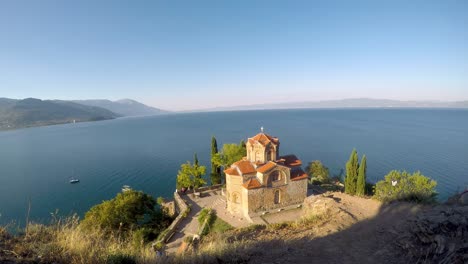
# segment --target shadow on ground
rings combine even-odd
[[[382,206],[379,212],[374,218],[360,221],[345,229],[322,237],[307,237],[285,240],[277,235],[274,239],[255,241],[255,236],[249,235],[238,237],[238,241],[245,241],[234,246],[227,246],[222,250],[217,250],[210,254],[199,254],[190,258],[179,260],[184,263],[466,263],[468,250],[467,238],[468,232],[466,223],[468,215],[467,207],[456,207],[438,206],[434,207],[405,203],[397,203]],[[447,241],[451,237],[458,236],[459,240],[455,240],[455,249],[446,241],[447,245],[441,245],[438,241],[438,234],[432,234],[433,240],[427,241],[427,245],[420,241],[420,234],[416,234],[415,227],[428,224],[420,229],[436,228],[426,231],[430,233],[445,233]],[[406,242],[417,250],[411,252],[403,248]],[[460,219],[454,222],[450,219],[455,215]],[[438,230],[437,226],[445,226]],[[435,253],[438,249],[441,252]]]

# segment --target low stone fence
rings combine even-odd
[[[178,215],[173,221],[170,226],[163,231],[158,238],[156,244],[165,243],[172,237],[181,221],[187,216],[190,211],[190,208],[184,200],[177,191],[174,194],[174,199]],[[219,183],[218,185],[208,186],[199,188],[195,191],[199,192],[203,192],[215,190],[221,190],[223,185]],[[193,190],[185,192],[185,194],[193,193]]]
[[[221,190],[223,184],[216,184],[218,185],[207,186],[198,188],[195,190],[189,190],[185,191],[185,194],[190,194],[196,192],[203,192],[217,190]]]
[[[178,212],[179,212],[178,216],[174,219],[170,226],[162,232],[156,243],[165,243],[172,237],[181,221],[186,217],[189,212],[190,209],[186,202],[181,198],[178,192],[174,192],[174,198]]]
[[[197,191],[197,192],[201,192],[215,190],[222,189],[220,188],[224,185],[222,184],[216,184],[218,185],[207,186],[198,188]]]
[[[188,209],[188,205],[187,204],[182,198],[178,192],[175,192],[174,195],[174,200],[176,204],[177,209],[179,213],[180,214],[184,212]]]

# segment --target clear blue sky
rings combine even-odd
[[[93,1],[1,0],[0,5],[0,97],[20,98],[33,97],[48,99],[132,98],[157,107],[175,110],[246,104],[365,97],[410,100],[468,100],[468,1],[441,0],[437,1],[388,0],[352,1],[191,1]]]

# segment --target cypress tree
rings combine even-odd
[[[213,158],[218,152],[217,141],[215,137],[213,136],[212,135],[211,144],[211,175],[210,173],[211,179],[211,183],[212,185],[221,183],[221,168],[215,164],[214,165]]]
[[[194,153],[194,166],[198,167],[199,165],[198,156],[197,158],[197,153]]]
[[[246,144],[244,140],[241,140],[240,142],[240,146],[242,146],[242,148],[246,150]]]
[[[356,149],[353,149],[353,150],[347,163],[346,164],[346,170],[345,187],[345,191],[346,193],[354,195],[356,193],[357,177],[359,165],[358,162],[358,155]]]
[[[356,194],[361,196],[365,195],[366,179],[366,155],[363,155],[361,162],[359,166],[359,171],[357,180],[356,193]]]

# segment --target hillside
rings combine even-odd
[[[468,207],[453,205],[421,205],[409,203],[400,203],[384,204],[372,199],[351,196],[343,193],[335,192],[306,198],[304,205],[302,218],[288,222],[263,226],[256,225],[245,228],[237,229],[220,234],[213,234],[203,239],[197,247],[169,259],[169,263],[461,263],[468,261],[467,233]]]
[[[120,116],[104,108],[83,105],[67,101],[53,100],[43,100],[31,98],[20,100],[0,98],[0,130],[49,125],[66,123],[77,122],[94,121],[112,119]]]
[[[47,226],[37,224],[30,224],[28,235],[21,233],[16,236],[10,234],[7,227],[0,226],[0,263],[187,263],[357,263],[468,263],[468,206],[458,202],[460,198],[449,204],[427,205],[399,202],[387,204],[368,198],[363,198],[336,192],[329,192],[321,195],[310,196],[305,201],[302,210],[303,216],[287,222],[264,225],[257,225],[211,233],[190,245],[185,239],[177,252],[158,257],[150,244],[143,246],[139,244],[130,236],[126,238],[107,236],[100,232],[89,233],[78,227],[78,217],[66,218],[55,225]]]
[[[118,101],[102,100],[74,100],[73,102],[85,105],[99,107],[107,109],[122,116],[144,116],[157,115],[167,113],[167,111],[145,105],[136,101],[128,99],[123,99]]]

